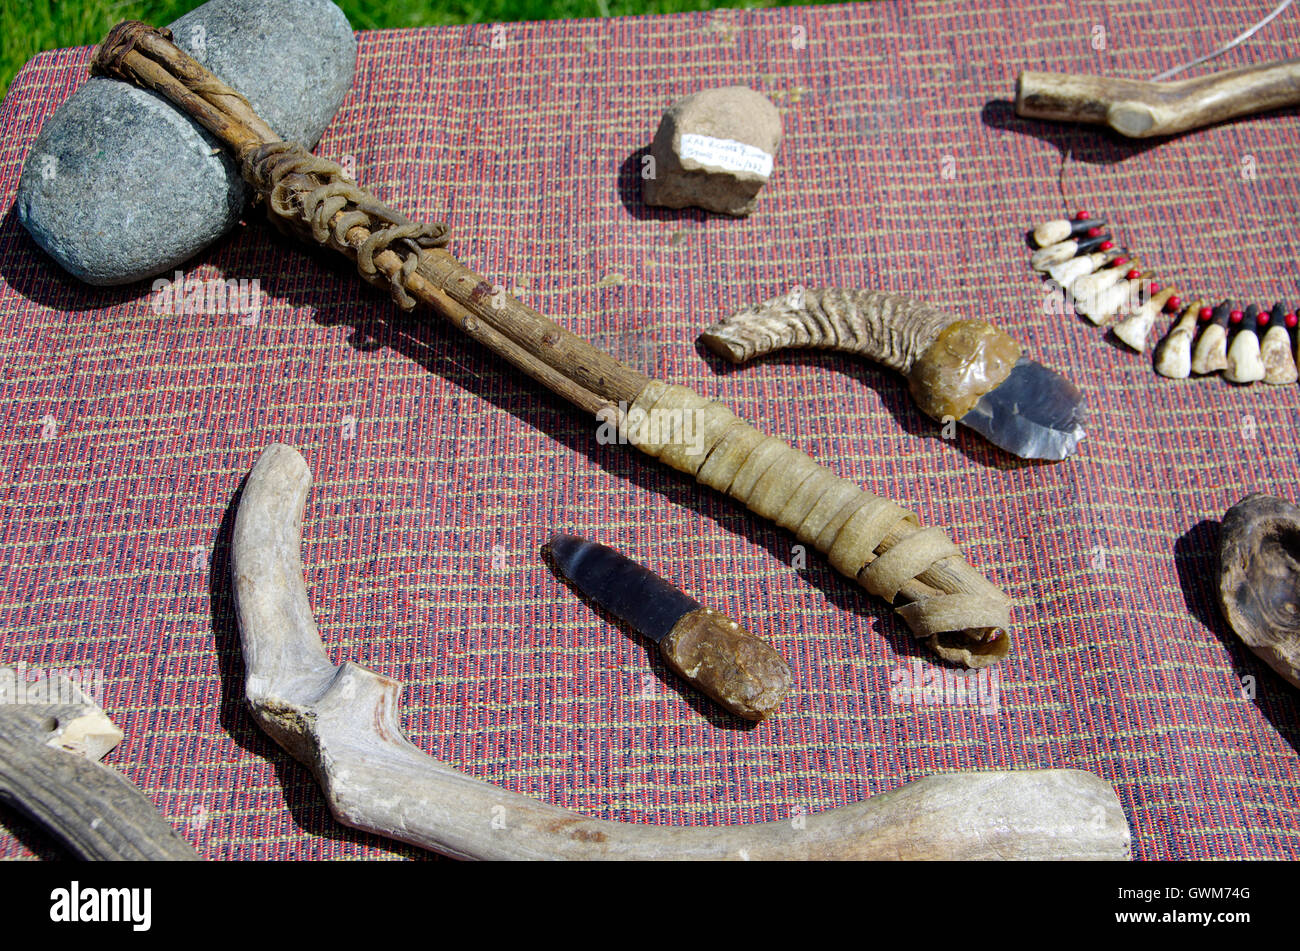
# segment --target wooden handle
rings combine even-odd
[[[1245,67],[1185,80],[1158,82],[1053,73],[1021,72],[1016,83],[1015,112],[1021,117],[1106,125],[1125,136],[1135,138],[1170,135],[1242,116],[1300,104],[1300,57]]]
[[[708,486],[729,495],[826,554],[833,567],[886,601],[902,600],[898,612],[915,634],[944,659],[977,668],[1003,660],[1010,648],[1010,606],[1007,596],[975,570],[941,529],[922,527],[914,514],[836,474],[778,438],[768,436],[734,415],[725,405],[706,399],[688,388],[652,381],[619,421],[625,439],[636,447]]]

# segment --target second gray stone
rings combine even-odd
[[[95,286],[124,284],[171,270],[215,241],[238,221],[249,195],[233,160],[212,136],[159,95],[118,80],[92,76],[47,120],[25,163],[16,200],[17,216],[38,244],[71,274]],[[176,44],[249,99],[257,112],[284,138],[314,146],[350,89],[356,65],[356,39],[343,12],[328,0],[211,0],[170,24]]]

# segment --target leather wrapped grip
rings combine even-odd
[[[954,543],[939,528],[923,528],[913,513],[842,478],[779,439],[764,435],[719,403],[708,400],[688,388],[653,381],[644,388],[620,420],[626,438],[643,451],[729,495],[826,554],[834,567],[880,597],[906,601],[896,609],[911,630],[944,659],[979,668],[995,663],[1009,652],[1010,605],[1006,595],[967,563]]]

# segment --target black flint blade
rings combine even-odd
[[[555,562],[565,576],[585,594],[602,607],[626,622],[643,635],[658,643],[667,635],[682,616],[701,607],[699,603],[659,576],[613,549],[572,535],[555,535],[547,545]]]
[[[1021,357],[1007,378],[996,388],[983,396],[959,422],[980,433],[995,445],[1026,459],[1062,460],[1073,453],[1086,434],[1081,424],[1085,414],[1082,394],[1075,385],[1059,374],[1034,361]]]

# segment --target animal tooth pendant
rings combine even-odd
[[[1198,338],[1193,355],[1191,369],[1195,374],[1204,375],[1221,371],[1227,368],[1227,330],[1233,309],[1230,301],[1224,301],[1215,310]]]
[[[1158,345],[1155,354],[1155,368],[1157,373],[1171,379],[1185,379],[1191,374],[1191,350],[1196,331],[1198,317],[1203,310],[1207,321],[1212,314],[1212,310],[1204,305],[1204,301],[1199,299],[1187,306],[1183,313]]]
[[[1267,316],[1267,329],[1261,341],[1261,356],[1265,369],[1264,382],[1271,384],[1284,384],[1295,383],[1300,377],[1292,351],[1291,330],[1296,320],[1296,314],[1286,312],[1285,306],[1280,302],[1276,302],[1270,313],[1266,315],[1261,315],[1261,320]]]
[[[1118,251],[1113,250],[1105,252],[1100,251],[1074,258],[1051,267],[1048,272],[1049,277],[1064,291],[1068,292],[1076,281],[1083,276],[1093,273],[1121,256]]]
[[[1144,352],[1149,334],[1158,315],[1167,308],[1176,312],[1181,306],[1181,299],[1176,296],[1176,289],[1172,286],[1161,289],[1156,285],[1152,285],[1150,291],[1152,296],[1132,313],[1124,317],[1112,327],[1117,338],[1139,353]]]
[[[1086,317],[1094,324],[1100,323],[1100,319],[1092,317],[1102,303],[1101,299],[1118,284],[1126,280],[1129,274],[1136,276],[1141,265],[1140,259],[1134,257],[1127,260],[1117,257],[1112,265],[1093,274],[1079,278],[1072,289],[1075,310]]]
[[[1081,255],[1090,253],[1095,250],[1108,251],[1114,246],[1111,236],[1098,234],[1083,240],[1069,239],[1040,249],[1031,255],[1031,267],[1040,272],[1046,272],[1052,267]],[[1092,236],[1092,231],[1098,229],[1092,229],[1087,233]]]
[[[1094,237],[1100,234],[1100,229],[1106,221],[1087,217],[1086,213],[1081,212],[1072,219],[1063,218],[1045,222],[1033,230],[1032,237],[1035,244],[1040,249],[1065,241],[1070,238],[1088,237],[1088,232],[1095,228]]]
[[[1225,379],[1235,383],[1247,384],[1263,379],[1266,371],[1261,356],[1261,349],[1257,330],[1259,323],[1260,308],[1252,303],[1244,313],[1229,347],[1227,357],[1227,366],[1224,373]]]
[[[1296,326],[1300,323],[1300,304],[1292,311],[1287,313],[1284,318],[1285,324],[1291,334],[1297,367],[1300,368],[1300,326]]]
[[[1253,304],[1243,312],[1225,300],[1214,308],[1199,299],[1186,307],[1174,287],[1156,283],[1153,272],[1125,249],[1115,250],[1110,234],[1100,234],[1105,223],[1080,210],[1074,217],[1041,222],[1030,234],[1037,249],[1031,256],[1030,265],[1051,281],[1050,290],[1062,293],[1073,311],[1095,325],[1112,328],[1115,338],[1137,353],[1144,353],[1153,328],[1163,312],[1177,315],[1156,346],[1153,365],[1158,374],[1174,380],[1224,371],[1224,379],[1242,385],[1261,380],[1274,385],[1300,381],[1300,306],[1289,312],[1281,301],[1268,310]]]
[[[1106,326],[1118,315],[1127,311],[1127,306],[1141,295],[1143,285],[1151,280],[1154,275],[1152,271],[1140,271],[1135,267],[1125,272],[1124,279],[1097,295],[1091,303],[1091,308],[1085,314],[1092,323],[1099,326]]]

